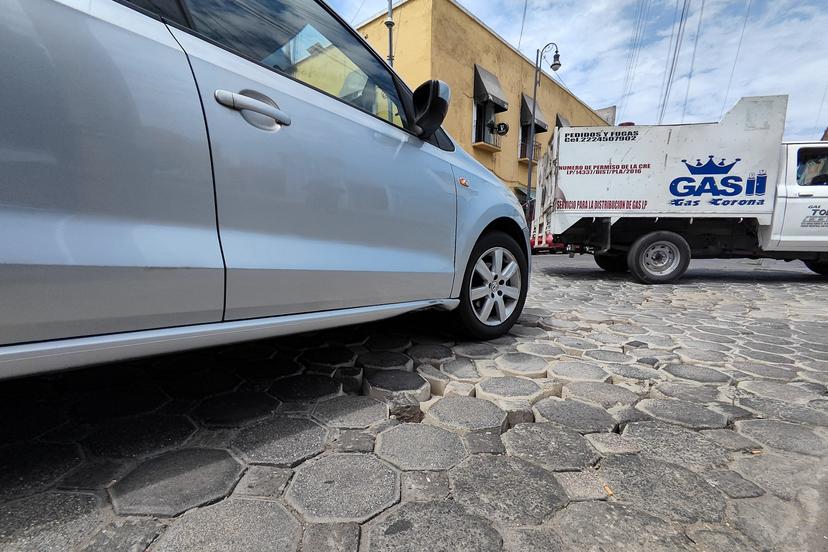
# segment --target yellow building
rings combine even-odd
[[[429,79],[440,79],[449,84],[452,91],[452,101],[444,127],[462,146],[511,187],[524,200],[528,165],[527,138],[531,121],[534,61],[528,59],[482,22],[453,0],[401,0],[394,8],[394,67],[412,89]],[[595,111],[547,75],[542,74],[535,123],[535,160],[545,151],[555,126],[595,126],[608,124]],[[359,26],[358,30],[383,57],[387,56],[388,36],[384,12]],[[494,132],[495,124],[506,122],[509,126],[508,134],[501,136]]]

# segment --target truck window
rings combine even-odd
[[[798,186],[828,186],[828,148],[804,148],[799,150],[798,154],[797,169],[797,182]]]

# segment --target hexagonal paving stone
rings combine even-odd
[[[645,399],[636,404],[637,409],[660,421],[679,425],[693,429],[707,429],[722,428],[726,426],[728,421],[727,417],[722,414],[695,403],[674,399]]]
[[[90,398],[83,399],[74,404],[71,409],[71,414],[76,418],[83,421],[89,421],[106,420],[117,417],[124,417],[152,411],[160,407],[169,400],[156,386],[137,385],[130,388],[121,388],[109,389]]]
[[[481,359],[492,358],[499,353],[498,349],[487,343],[459,343],[453,347],[455,355],[475,359]]]
[[[587,351],[598,348],[598,344],[595,342],[569,336],[556,337],[555,342],[568,354],[574,356],[582,356]]]
[[[389,351],[375,351],[359,355],[357,363],[366,369],[375,370],[394,370],[411,371],[413,368],[413,360],[409,357],[402,353]]]
[[[753,483],[745,479],[736,472],[729,470],[714,470],[701,473],[703,476],[713,487],[718,489],[731,498],[752,498],[763,495],[765,491]]]
[[[229,392],[238,386],[240,379],[230,371],[230,366],[209,366],[216,364],[216,360],[210,357],[196,358],[191,362],[204,363],[206,367],[195,374],[184,372],[177,373],[177,366],[169,366],[169,371],[161,385],[163,390],[173,398],[182,399],[198,399],[212,395]]]
[[[828,411],[820,411],[812,407],[812,402],[807,406],[789,403],[777,400],[750,396],[752,397],[741,397],[738,402],[740,406],[747,408],[760,414],[766,418],[777,418],[786,421],[811,425],[828,426]]]
[[[63,552],[69,550],[79,550],[94,533],[103,520],[104,513],[95,496],[88,494],[76,494],[48,492],[26,498],[0,506],[0,549],[7,551]]]
[[[717,370],[710,368],[685,364],[669,364],[663,368],[664,371],[677,378],[693,381],[700,383],[725,383],[729,382],[731,378],[727,375]]]
[[[550,472],[519,458],[507,456],[473,455],[449,472],[455,499],[459,503],[463,505],[471,512],[485,517],[499,523],[513,525],[536,525],[542,523],[556,511],[566,505],[568,498],[564,490]]]
[[[506,449],[510,455],[519,457],[539,466],[552,471],[576,471],[595,464],[599,457],[596,451],[578,432],[553,423],[528,423],[516,425],[502,436]]]
[[[398,472],[374,456],[366,454],[330,454],[305,463],[297,469],[286,494],[287,501],[302,514],[307,521],[320,522],[363,522],[396,503],[400,498],[400,481]]]
[[[33,442],[0,447],[0,502],[19,498],[39,491],[49,486],[72,469],[80,465],[82,461],[81,450],[75,445],[52,444]],[[8,420],[4,423],[12,423]]]
[[[534,380],[522,377],[507,376],[505,377],[492,377],[486,378],[476,385],[476,391],[475,396],[479,398],[495,401],[504,399],[509,400],[524,400],[529,402],[533,402],[542,395],[542,388]]]
[[[394,334],[376,334],[371,336],[365,344],[367,348],[373,351],[380,350],[402,352],[411,346],[411,342],[410,338],[404,335]]]
[[[622,437],[641,449],[643,454],[665,461],[700,469],[726,465],[729,459],[726,449],[717,443],[707,438],[701,433],[677,426],[654,421],[632,422],[625,427]]]
[[[461,433],[476,431],[492,431],[500,434],[505,428],[507,414],[490,401],[472,397],[450,396],[439,400],[429,408],[425,415],[424,422],[433,425]]]
[[[278,380],[269,388],[269,393],[284,401],[304,401],[323,400],[337,396],[342,393],[342,384],[329,377],[318,375],[299,375]]]
[[[803,425],[775,420],[747,420],[736,422],[736,430],[750,438],[754,439],[764,445],[786,451],[809,455],[820,456],[828,454],[828,440],[818,434],[811,429]]]
[[[507,375],[522,376],[533,378],[541,378],[546,377],[549,364],[543,358],[533,355],[525,353],[509,353],[496,357],[495,364],[500,370]]]
[[[594,349],[596,350],[585,351],[584,356],[597,361],[607,363],[614,363],[621,364],[633,362],[635,359],[631,356],[621,352],[601,349]]]
[[[423,402],[429,400],[431,393],[431,384],[419,374],[401,370],[375,370],[365,374],[363,382],[363,392],[368,396],[387,401],[392,400],[396,397],[407,397],[416,402]]]
[[[377,455],[403,470],[448,470],[465,458],[467,454],[460,437],[453,433],[438,427],[422,424],[402,424],[387,430],[378,435],[376,445],[376,451]]]
[[[563,549],[575,551],[600,550],[629,552],[648,551],[692,551],[690,542],[679,525],[667,522],[657,517],[623,504],[598,501],[572,503],[553,518],[550,526],[558,532],[565,545]]]
[[[461,505],[453,501],[441,501],[437,502],[407,502],[393,508],[367,524],[363,530],[364,548],[373,552],[417,552],[425,550],[452,552],[498,552],[502,550],[502,537],[487,519],[480,516],[471,514]]]
[[[150,414],[128,419],[114,420],[97,428],[85,439],[84,443],[96,456],[133,458],[163,451],[180,445],[197,429],[185,416],[167,416]]]
[[[328,434],[324,428],[308,419],[300,418],[276,417],[242,430],[233,441],[233,445],[249,463],[269,464],[286,467],[291,467],[306,459],[321,453],[324,449]]]
[[[430,385],[432,395],[443,395],[446,387],[452,380],[448,375],[431,365],[427,364],[422,364],[415,369],[416,373],[423,377]]]
[[[758,396],[792,403],[802,404],[806,404],[811,400],[819,398],[818,394],[789,384],[770,381],[746,381],[739,384],[739,388]]]
[[[407,352],[407,355],[411,357],[417,364],[431,364],[437,366],[454,358],[454,354],[451,349],[442,345],[434,344],[420,344],[412,346]]]
[[[653,515],[670,519],[683,523],[708,522],[719,522],[723,518],[725,506],[724,497],[701,477],[685,468],[639,455],[612,455],[602,461],[598,475],[612,489],[615,498],[621,502]]]
[[[467,358],[457,358],[457,359],[441,364],[441,371],[448,375],[452,379],[458,381],[470,383],[477,383],[481,378],[474,361]]]
[[[362,429],[388,418],[388,407],[384,404],[369,397],[353,396],[340,396],[317,404],[312,415],[322,423],[330,427],[345,429]]]
[[[242,466],[226,451],[211,449],[185,449],[166,453],[143,462],[109,488],[113,507],[118,514],[125,515],[132,514],[147,515],[174,516],[227,495],[239,479],[243,470]]]
[[[224,395],[220,395],[206,399],[193,411],[193,416],[204,424],[211,427],[239,427],[265,418],[274,412],[279,405],[278,401],[263,392],[245,391],[238,390]]]
[[[222,550],[244,552],[295,552],[298,548],[302,532],[300,523],[282,505],[275,502],[231,498],[212,505],[190,511],[174,521],[153,546],[152,550],[158,552],[199,552],[207,550]]]
[[[565,399],[570,398],[598,404],[605,408],[609,408],[619,405],[630,405],[636,402],[640,397],[635,393],[625,388],[615,385],[605,383],[583,382],[574,382],[564,385],[562,390],[561,397]]]
[[[609,432],[613,430],[616,424],[612,416],[604,409],[599,406],[590,404],[575,400],[563,400],[554,397],[550,397],[537,402],[534,406],[536,420],[552,422],[571,428],[580,433]]]
[[[793,380],[796,376],[796,371],[792,369],[779,366],[758,363],[738,362],[734,362],[733,367],[740,371],[759,378],[787,381]]]
[[[598,365],[577,361],[561,361],[550,363],[547,376],[567,382],[576,382],[576,381],[604,383],[610,381],[610,375]]]
[[[664,373],[656,369],[639,364],[610,364],[603,367],[605,371],[610,372],[611,381],[615,384],[628,382],[633,383],[652,381],[659,381],[665,379]]]
[[[82,548],[83,552],[103,552],[127,550],[131,552],[147,550],[164,530],[166,525],[150,518],[131,518],[127,519],[117,518],[99,529],[89,543]]]
[[[700,385],[688,383],[672,382],[663,382],[656,386],[652,394],[653,397],[664,397],[673,398],[690,402],[707,403],[717,401],[720,393],[717,387],[706,385]]]
[[[354,365],[357,355],[348,348],[339,346],[328,347],[308,350],[304,351],[299,357],[299,361],[306,364],[311,364],[334,367],[349,367]]]
[[[520,352],[534,355],[546,358],[557,358],[565,354],[563,350],[551,343],[535,342],[533,343],[522,343],[517,346],[517,350]]]

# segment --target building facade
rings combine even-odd
[[[535,147],[534,158],[536,162],[545,151],[555,126],[591,126],[606,125],[607,121],[574,95],[547,75],[542,73],[535,118],[532,122],[532,100],[534,64],[454,0],[403,0],[394,7],[394,67],[412,89],[429,79],[440,79],[449,84],[452,91],[452,101],[444,127],[462,146],[513,189],[521,200],[525,200],[529,147]],[[383,13],[358,26],[359,31],[378,52],[387,57],[388,35]],[[535,126],[535,143],[530,145],[527,140],[531,123]],[[509,130],[505,135],[498,134],[498,123],[507,123]],[[565,64],[565,50],[561,53]]]

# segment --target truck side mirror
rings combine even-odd
[[[415,132],[420,139],[427,140],[439,129],[443,122],[447,113],[451,96],[450,88],[445,82],[438,80],[429,80],[417,88],[413,94],[413,100]]]

